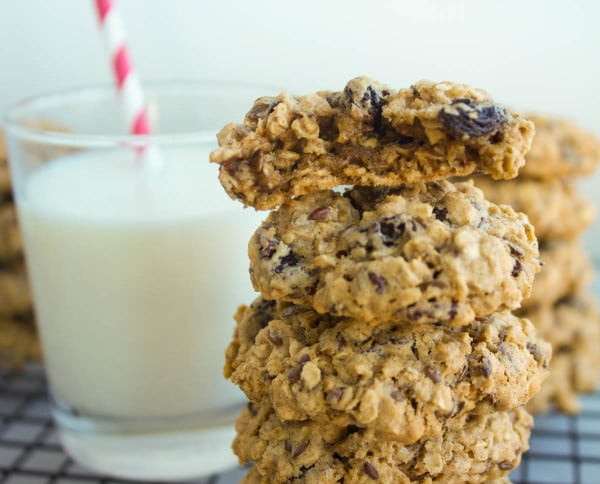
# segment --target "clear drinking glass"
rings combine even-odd
[[[65,450],[86,467],[112,475],[140,479],[183,479],[206,475],[236,464],[229,447],[234,434],[232,422],[244,400],[242,393],[222,377],[224,350],[231,337],[236,306],[254,299],[248,279],[247,242],[262,216],[229,199],[218,182],[218,167],[208,162],[209,153],[216,145],[215,132],[228,122],[240,120],[256,97],[274,92],[273,88],[218,82],[167,82],[146,85],[151,121],[155,135],[126,137],[118,99],[111,86],[83,89],[30,99],[8,110],[5,120],[15,195],[25,242],[26,255],[53,402],[53,412]]]

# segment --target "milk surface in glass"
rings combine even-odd
[[[18,202],[48,374],[57,403],[85,416],[143,418],[217,414],[244,400],[238,390],[222,377],[223,353],[233,329],[232,315],[238,303],[249,303],[254,296],[247,275],[247,242],[262,217],[230,200],[218,183],[216,166],[208,164],[208,149],[189,151],[184,148],[171,149],[161,168],[149,171],[132,152],[109,150],[77,153],[53,160],[30,175]]]

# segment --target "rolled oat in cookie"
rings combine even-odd
[[[533,422],[532,417],[522,408],[507,412],[499,412],[487,415],[468,414],[456,425],[447,427],[441,435],[423,440],[407,446],[398,442],[373,439],[369,431],[352,426],[340,427],[312,422],[281,422],[265,402],[250,404],[238,419],[236,426],[238,434],[232,446],[242,465],[253,461],[254,466],[242,482],[266,484],[277,483],[312,484],[354,483],[369,484],[377,482],[406,484],[421,483],[469,484],[497,482],[519,465],[523,453],[528,450],[528,441]]]
[[[488,315],[498,310],[517,308],[530,291],[534,275],[539,269],[537,242],[527,218],[506,206],[498,206],[486,201],[481,192],[470,183],[453,184],[443,181],[416,185],[404,185],[393,188],[355,188],[343,194],[327,191],[312,193],[287,202],[270,214],[252,237],[249,246],[251,280],[255,288],[267,299],[277,299],[315,308],[320,313],[351,317],[372,325],[382,321],[420,323],[441,323],[458,326],[469,323],[476,317]]]
[[[367,77],[352,79],[341,92],[323,91],[300,97],[284,93],[278,96],[258,99],[241,124],[227,124],[218,135],[219,148],[211,154],[211,161],[220,164],[220,181],[230,196],[258,209],[271,209],[295,196],[345,185],[384,186],[437,180],[453,176],[486,173],[497,179],[514,178],[523,163],[534,134],[533,123],[495,103],[487,93],[459,83],[420,81],[407,89],[393,90]]]
[[[528,320],[515,317],[508,311],[473,321],[463,329],[454,329],[438,325],[401,325],[381,321],[378,325],[365,325],[361,321],[319,314],[308,308],[285,303],[277,303],[259,298],[249,307],[240,307],[233,341],[228,348],[225,375],[241,388],[252,401],[267,399],[281,421],[310,421],[328,425],[368,427],[375,438],[411,444],[424,437],[439,435],[446,425],[474,409],[481,414],[511,409],[525,404],[538,390],[546,375],[551,353],[550,345],[537,337],[533,326]]]
[[[545,179],[548,178],[582,176],[591,174],[600,163],[600,141],[593,135],[585,131],[568,121],[554,118],[535,115],[528,116],[535,124],[535,137],[530,150],[526,157],[526,164],[521,170],[521,175],[525,176]]]

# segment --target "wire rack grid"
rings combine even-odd
[[[46,381],[42,367],[30,366],[18,373],[0,372],[0,482],[4,484],[124,484],[134,482],[106,477],[87,470],[71,460],[62,450],[49,412]],[[551,414],[538,417],[532,434],[530,451],[524,455],[521,466],[511,474],[511,479],[516,484],[600,484],[600,393],[582,397],[583,409],[580,415],[574,416]],[[241,468],[193,483],[201,484],[236,484],[244,473]]]

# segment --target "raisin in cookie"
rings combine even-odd
[[[476,185],[482,189],[486,198],[495,204],[507,204],[517,211],[527,214],[530,222],[534,227],[537,238],[541,241],[553,239],[571,238],[579,234],[593,222],[595,215],[595,206],[579,194],[576,186],[571,182],[560,179],[553,179],[541,180],[522,178],[509,181],[496,181],[483,177],[479,177],[474,180]]]
[[[543,244],[540,250],[540,256],[542,263],[542,270],[536,277],[530,296],[522,301],[522,308],[529,308],[540,305],[548,305],[567,295],[577,292],[592,281],[594,274],[593,266],[580,241],[576,239],[560,241]]]
[[[311,420],[327,425],[370,427],[376,437],[411,444],[423,437],[440,434],[445,422],[475,408],[481,413],[508,410],[525,404],[538,391],[546,373],[551,354],[550,345],[536,337],[535,329],[528,320],[517,318],[507,311],[474,321],[461,330],[438,326],[385,323],[366,325],[360,321],[317,314],[311,309],[287,303],[277,303],[259,298],[249,308],[241,307],[237,315],[238,324],[227,352],[225,375],[242,388],[252,402],[267,398],[281,420]]]
[[[318,312],[368,321],[442,322],[454,325],[468,324],[475,318],[505,308],[516,308],[529,293],[534,275],[539,269],[537,240],[526,217],[507,206],[497,206],[484,200],[481,192],[470,183],[453,184],[444,181],[415,185],[405,185],[394,188],[354,188],[343,195],[332,191],[312,193],[287,202],[270,214],[252,237],[249,246],[251,281],[266,299],[279,299],[315,308]]]
[[[550,363],[550,375],[543,384],[541,390],[527,406],[532,413],[543,413],[554,407],[563,412],[576,413],[581,409],[577,393],[593,392],[600,380],[600,317],[596,303],[590,294],[576,294],[565,298],[553,305],[542,306],[521,312],[531,319],[536,326],[540,335],[552,343],[555,353]]]
[[[600,162],[600,141],[591,134],[584,131],[568,121],[535,115],[529,117],[535,124],[536,134],[530,151],[526,156],[526,164],[521,170],[522,175],[539,178],[549,178],[569,176],[583,176],[592,173]]]
[[[294,196],[345,185],[385,186],[442,179],[452,176],[485,173],[499,179],[515,177],[531,144],[534,132],[532,122],[494,103],[487,93],[461,84],[420,81],[409,88],[394,91],[369,78],[360,77],[350,81],[341,92],[324,91],[301,97],[286,94],[258,99],[241,124],[227,124],[218,135],[219,148],[211,154],[211,161],[220,164],[220,181],[230,196],[258,209],[272,209]]]
[[[533,421],[530,415],[523,409],[482,415],[471,414],[458,425],[447,429],[439,436],[421,440],[409,447],[398,442],[373,439],[369,431],[352,426],[340,427],[312,422],[281,422],[267,404],[250,404],[238,419],[236,426],[238,434],[233,444],[233,448],[242,465],[252,461],[256,466],[243,483],[302,483],[321,484],[345,482],[360,483],[382,482],[387,483],[486,483],[505,476],[520,463],[521,456],[528,448],[528,440]]]

